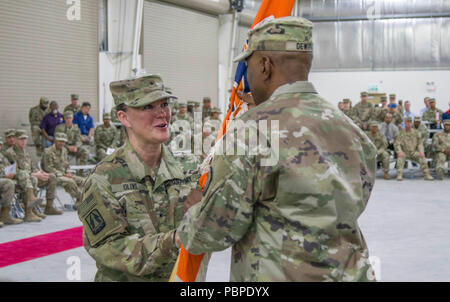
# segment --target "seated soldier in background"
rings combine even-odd
[[[357,115],[351,107],[351,103],[350,99],[346,98],[347,99],[343,99],[342,104],[343,102],[343,107],[342,112],[352,120],[355,124],[361,128],[362,128],[362,124],[361,121]]]
[[[399,130],[397,126],[392,123],[392,115],[388,112],[385,116],[384,122],[379,125],[380,133],[384,135],[385,135],[386,138],[388,143],[388,149],[393,150],[394,150],[394,141],[397,136],[399,132]]]
[[[67,135],[62,132],[57,132],[55,135],[55,144],[45,150],[42,159],[42,168],[45,172],[53,174],[56,176],[56,180],[57,186],[62,186],[67,193],[79,203],[81,201],[82,185],[85,179],[67,172],[69,166],[68,153],[65,147],[64,147],[67,142]]]
[[[428,157],[427,155],[431,154],[431,146],[428,142],[429,136],[428,128],[421,122],[421,117],[419,116],[415,116],[413,120],[414,124],[414,129],[415,129],[421,134],[422,142],[424,147],[425,153],[427,158]]]
[[[15,173],[10,173],[6,175],[4,169],[11,164],[10,163],[9,160],[0,153],[0,209],[1,207],[0,216],[0,228],[4,224],[18,224],[24,222],[20,219],[15,219],[10,216],[11,204],[14,197],[15,191],[15,184],[12,179],[15,177]],[[2,150],[3,142],[0,138],[0,150]]]
[[[16,141],[15,146],[11,148],[6,152],[6,156],[10,162],[16,163],[16,174],[15,179],[24,201],[25,215],[24,221],[33,222],[40,222],[41,218],[45,218],[44,214],[51,215],[63,214],[62,212],[53,208],[53,202],[55,198],[56,184],[56,177],[54,174],[50,174],[38,169],[35,163],[33,163],[30,154],[26,151],[27,139],[28,137],[23,130],[16,130]],[[40,200],[35,197],[35,193],[38,187],[46,188],[46,197],[47,201],[44,213],[43,215],[35,208],[35,204]]]
[[[387,103],[387,97],[385,96],[381,96],[380,101],[379,107],[376,107],[373,120],[380,121],[378,122],[383,122],[386,114],[389,113],[389,109]]]
[[[397,180],[400,181],[403,179],[403,168],[406,160],[411,160],[419,163],[421,169],[424,174],[424,180],[432,180],[434,179],[429,173],[427,162],[425,158],[424,149],[422,142],[422,139],[420,134],[416,129],[412,128],[412,118],[408,116],[405,120],[405,129],[401,131],[395,140],[394,144],[395,150],[397,154]]]
[[[429,107],[424,113],[422,119],[424,121],[430,122],[431,123],[430,127],[433,129],[439,128],[439,126],[440,122],[441,124],[443,111],[437,108],[436,107],[436,100],[433,98],[429,100],[430,109]]]
[[[6,151],[10,148],[14,146],[15,144],[16,136],[15,138],[16,130],[17,129],[9,129],[5,131],[5,142],[1,151],[1,152],[6,158]]]
[[[448,119],[443,121],[444,131],[436,133],[433,137],[433,142],[432,144],[434,149],[435,155],[436,171],[440,180],[443,180],[444,174],[445,162],[450,162],[450,126],[450,119]],[[450,169],[450,163],[449,164]]]
[[[78,94],[71,94],[71,104],[70,104],[65,107],[63,112],[70,111],[74,114],[76,114],[81,108],[79,104],[78,103],[79,98]]]
[[[378,122],[374,121],[373,121],[369,123],[370,129],[371,130],[367,133],[368,137],[372,140],[377,149],[377,161],[381,161],[383,165],[384,173],[384,179],[388,180],[390,179],[389,172],[389,160],[390,156],[388,150],[387,152],[388,143],[386,137],[378,131]]]
[[[115,149],[117,146],[117,128],[111,124],[111,115],[108,113],[103,113],[103,124],[98,126],[95,130],[94,139],[96,154],[97,161],[100,161],[107,156],[107,148]]]
[[[82,145],[81,138],[81,134],[80,130],[76,124],[73,124],[73,111],[64,111],[64,123],[57,126],[54,133],[64,133],[67,137],[67,141],[65,145],[69,155],[75,156],[77,160],[77,164],[82,165],[88,165],[89,153],[87,147]]]
[[[30,109],[29,114],[29,119],[31,130],[32,139],[34,144],[36,148],[36,153],[39,158],[42,154],[43,148],[43,139],[41,131],[40,125],[45,115],[49,113],[48,109],[49,103],[49,99],[45,97],[41,97],[38,105]]]
[[[402,115],[398,112],[396,104],[388,104],[389,112],[392,116],[392,122],[398,127],[400,127],[403,121],[403,119]]]

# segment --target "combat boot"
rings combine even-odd
[[[397,174],[397,179],[396,177],[397,181],[402,181],[403,180],[402,173],[403,175],[402,171],[398,171]]]
[[[46,217],[46,215],[45,214],[40,212],[37,208],[37,205],[33,207],[32,212],[37,216],[43,219],[47,218]]]
[[[47,200],[47,203],[45,209],[44,214],[49,215],[62,215],[63,213],[62,211],[58,210],[57,209],[53,207],[53,200]]]
[[[385,171],[384,174],[384,179],[386,180],[390,180],[389,172],[387,171]]]
[[[430,175],[428,171],[427,171],[425,172],[424,173],[424,180],[426,180],[431,181],[435,179]]]
[[[42,220],[41,218],[37,216],[33,213],[32,209],[39,200],[35,197],[32,189],[27,189],[24,205],[25,214],[24,221],[27,222],[41,222]]]
[[[11,205],[8,206],[3,206],[0,213],[0,221],[7,225],[10,224],[19,224],[23,222],[21,219],[17,219],[10,216]]]
[[[437,175],[439,180],[443,180],[444,178],[444,173],[443,169],[438,169],[437,171]]]

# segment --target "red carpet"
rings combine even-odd
[[[4,243],[0,244],[0,268],[3,267],[46,256],[82,246],[82,227],[76,227],[70,229],[36,236],[19,240]]]

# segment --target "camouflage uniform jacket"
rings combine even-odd
[[[184,116],[177,114],[171,122],[171,128],[174,130],[170,132],[178,133],[185,132],[188,130],[192,132],[193,130],[193,120],[188,113],[187,111],[184,115]],[[182,126],[182,124],[178,125],[181,127],[174,127],[176,121],[180,121],[178,120],[183,120],[188,122],[189,124],[190,129],[184,129]],[[178,128],[182,127],[181,128],[181,129]]]
[[[211,131],[211,135],[212,135],[215,137],[217,137],[219,129],[220,129],[222,123],[220,119],[216,119],[208,118],[204,120],[204,129]]]
[[[103,125],[99,125],[95,130],[94,136],[94,140],[96,147],[97,148],[101,148],[106,150],[108,148],[115,148],[117,143],[117,129],[114,125],[110,124],[110,125],[111,126],[107,128],[103,123]]]
[[[95,259],[98,268],[95,281],[167,281],[170,275],[179,252],[174,243],[174,233],[182,218],[184,201],[192,188],[196,188],[198,179],[197,162],[192,156],[174,157],[166,146],[162,146],[161,162],[154,170],[150,170],[142,161],[127,140],[126,144],[103,160],[93,171],[85,182],[83,196],[78,209],[78,215],[84,226],[83,238],[85,250]]]
[[[346,109],[341,111],[348,117],[357,125],[360,127],[362,127],[362,125],[361,121],[353,109]]]
[[[7,151],[13,147],[14,146],[9,146],[5,143],[2,148],[0,152],[3,156],[9,160],[7,153]]]
[[[41,166],[44,171],[48,173],[52,173],[59,177],[64,175],[67,171],[69,164],[67,152],[66,148],[62,148],[61,150],[57,150],[54,144],[50,147],[45,149],[42,159]]]
[[[11,165],[8,159],[1,153],[0,154],[0,178],[4,178],[5,177],[5,173],[4,170],[7,166]]]
[[[30,154],[25,150],[20,150],[15,146],[13,146],[6,151],[6,156],[8,160],[12,163],[16,163],[16,170],[21,170],[25,171],[29,173],[34,173],[39,171],[35,165],[33,163]]]
[[[402,129],[399,133],[395,140],[394,144],[394,148],[396,153],[403,152],[405,153],[424,152],[424,147],[422,141],[421,135],[416,129],[413,128],[409,131]]]
[[[66,133],[68,141],[65,146],[66,148],[70,146],[75,146],[78,148],[82,146],[81,136],[81,132],[77,125],[72,123],[72,127],[70,129],[63,123],[64,124],[59,124],[55,129],[55,133],[60,132]]]
[[[378,151],[382,150],[385,151],[387,150],[388,144],[386,137],[384,135],[377,131],[375,135],[373,135],[370,131],[368,132],[367,133],[368,137],[369,137],[376,147]]]
[[[432,144],[433,142],[433,147],[435,152],[443,152],[447,150],[450,150],[450,132],[441,131],[443,132],[434,133]]]
[[[205,121],[206,118],[210,117],[212,108],[211,107],[207,108],[208,107],[203,107],[202,110],[202,121]]]
[[[353,109],[354,111],[361,121],[361,122],[366,123],[370,121],[374,116],[374,107],[372,103],[367,102],[364,104],[361,102],[360,102],[354,106]]]
[[[376,107],[374,111],[374,117],[373,119],[380,122],[384,122],[385,116],[388,112],[389,114],[389,108]]]
[[[443,111],[439,109],[436,108],[435,110],[429,109],[426,110],[423,115],[422,118],[423,121],[434,122],[436,122],[436,113],[439,112],[439,120],[442,120]]]
[[[429,135],[428,128],[424,125],[421,123],[418,128],[414,128],[417,130],[418,130],[421,135],[422,139],[422,144],[423,142],[424,146],[428,144]]]
[[[40,124],[45,115],[49,113],[49,110],[42,110],[42,109],[39,104],[36,106],[31,108],[29,112],[29,121],[32,127],[33,126],[40,126]]]
[[[403,120],[403,118],[401,114],[397,111],[393,112],[395,113],[391,113],[392,115],[392,121],[396,126],[400,126],[402,124]]]
[[[190,208],[178,230],[182,242],[187,250],[195,254],[211,251],[220,251],[232,246],[231,281],[300,281],[363,280],[372,279],[373,273],[368,260],[368,248],[356,221],[366,207],[375,179],[376,148],[363,131],[345,119],[336,107],[319,96],[310,82],[296,82],[279,87],[267,101],[248,111],[241,118],[243,122],[266,120],[268,129],[272,120],[279,122],[279,159],[273,166],[262,166],[263,155],[216,155],[213,160],[203,194],[202,202]],[[269,145],[277,144],[276,139],[269,138]],[[241,132],[244,127],[237,127]],[[228,129],[226,136],[231,135]]]
[[[80,105],[76,105],[78,106],[74,108],[72,105],[73,104],[70,104],[65,107],[63,112],[70,111],[74,112],[72,113],[75,114],[81,110],[81,106]]]

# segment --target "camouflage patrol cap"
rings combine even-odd
[[[103,113],[103,120],[111,120],[111,114],[109,113]]]
[[[13,136],[15,136],[16,130],[17,129],[9,129],[5,131],[5,138]]]
[[[172,94],[172,89],[168,87],[165,87],[165,92],[169,94]]]
[[[444,125],[450,125],[450,119],[445,119],[443,122]]]
[[[404,118],[404,122],[412,122],[413,120],[411,116],[408,116]]]
[[[70,110],[64,112],[64,118],[69,118],[73,117],[73,111],[68,111]]]
[[[419,121],[421,121],[421,117],[419,116],[415,116],[414,118],[414,122]]]
[[[77,94],[71,94],[71,99],[74,100],[78,100],[79,99],[79,95]]]
[[[26,136],[26,131],[24,130],[16,130],[15,132],[15,136],[17,139],[21,139],[28,138],[27,134]]]
[[[62,132],[59,132],[55,133],[55,140],[60,141],[68,142],[68,141],[66,133]]]
[[[312,52],[313,48],[312,34],[313,24],[304,18],[289,16],[275,19],[265,19],[259,23],[252,29],[248,33],[248,48],[234,59],[234,62],[246,60],[255,51],[284,51],[307,52]]]
[[[179,102],[181,103],[178,103],[179,108],[186,108],[187,106],[187,104],[183,102]]]
[[[343,98],[343,103],[350,103],[350,99],[346,98],[344,100]]]
[[[41,97],[40,100],[40,104],[43,105],[48,105],[49,103],[49,99],[46,97]]]
[[[221,114],[222,113],[220,109],[218,107],[214,107],[211,109],[211,113],[217,113]]]
[[[435,103],[436,102],[435,98],[431,98],[430,100],[429,98],[429,103]]]
[[[112,82],[110,84],[110,89],[116,106],[122,104],[124,104],[130,107],[141,107],[163,99],[174,98],[174,99],[178,98],[166,92],[162,78],[158,75],[146,75],[144,76],[125,80]]]
[[[211,98],[209,97],[203,97],[203,101],[206,102],[204,101],[211,102]]]
[[[187,102],[187,106],[194,106],[195,104],[195,102],[191,100],[188,100]]]
[[[381,96],[381,98],[380,98],[382,102],[387,101],[387,97],[385,96]]]
[[[374,121],[371,121],[369,124],[370,127],[374,126],[378,127],[378,125],[379,127],[378,122]]]
[[[360,96],[368,96],[368,93],[366,92],[362,92],[361,91]]]
[[[396,95],[395,94],[391,94],[390,93],[389,98],[396,98]]]

